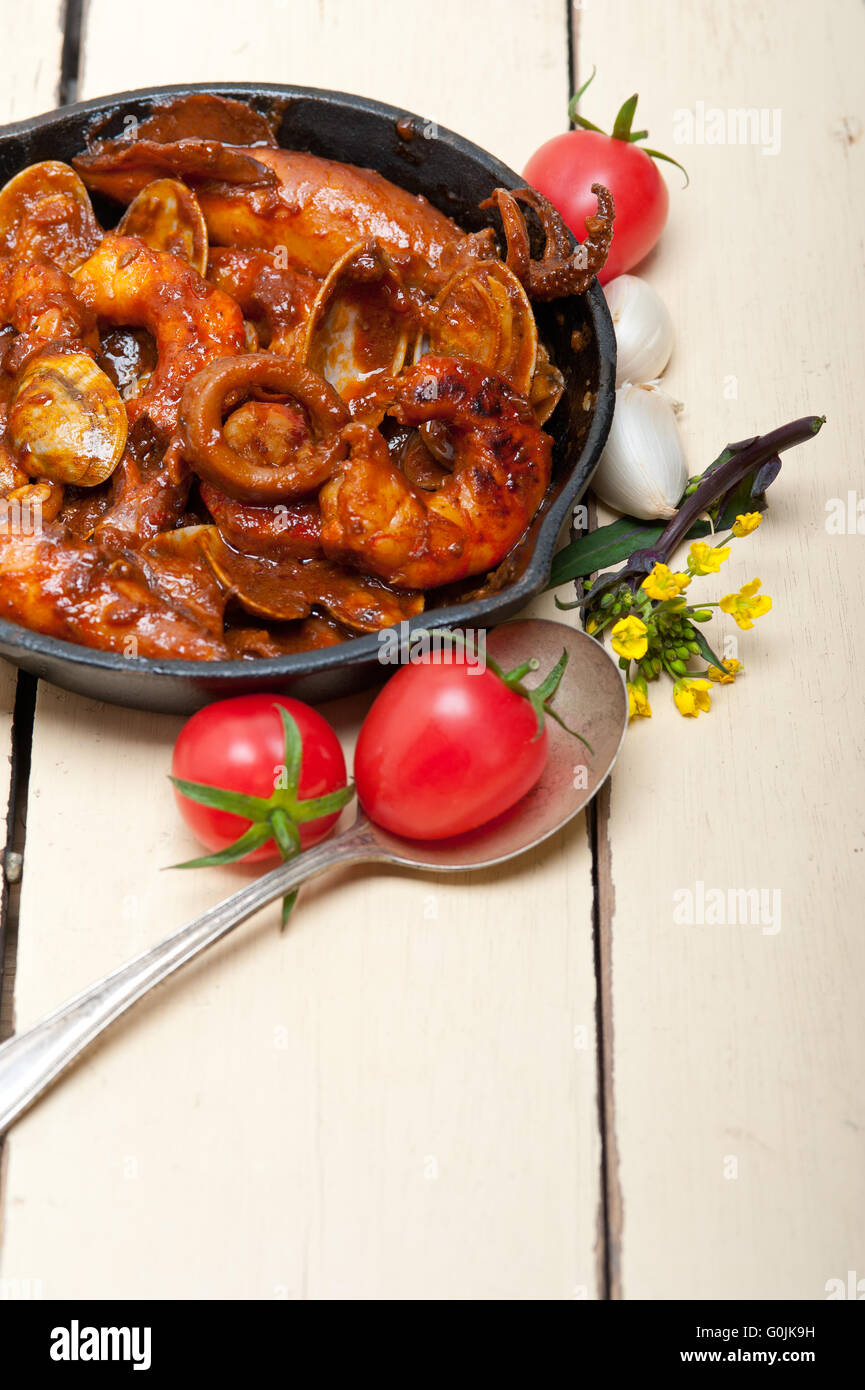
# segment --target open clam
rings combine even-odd
[[[426,354],[468,357],[502,376],[523,396],[529,395],[538,355],[537,326],[528,296],[514,273],[500,261],[491,259],[468,265],[456,273],[439,294],[425,332],[416,347],[415,360]]]
[[[150,182],[137,195],[127,209],[117,228],[119,234],[138,237],[154,250],[169,252],[188,262],[203,276],[206,272],[208,257],[208,236],[206,224],[195,194],[181,182],[168,177]]]
[[[223,633],[223,616],[226,599],[225,588],[209,563],[204,548],[209,526],[194,525],[158,533],[141,547],[139,555],[156,587],[173,602],[184,607],[212,635],[221,637]]]
[[[332,385],[347,402],[368,389],[376,376],[398,372],[405,363],[414,332],[411,303],[404,297],[397,272],[376,242],[367,240],[352,247],[333,265],[312,306],[299,349],[300,360]]]
[[[103,234],[95,217],[87,189],[73,168],[59,161],[45,161],[28,166],[18,173],[0,189],[0,250],[26,256],[36,251],[45,254],[64,271],[71,272],[91,255],[100,243]]]
[[[324,559],[298,560],[292,557],[249,555],[229,547],[214,527],[205,527],[202,539],[203,550],[218,580],[238,601],[245,610],[253,615],[278,621],[305,619],[316,609],[321,609],[346,627],[359,632],[374,632],[422,612],[423,595],[411,592],[397,593],[377,581],[369,579]]]
[[[113,383],[86,352],[43,351],[30,358],[17,379],[8,417],[8,436],[21,468],[33,477],[92,487],[108,479],[122,457],[127,437],[127,417],[124,405]]]
[[[565,386],[564,377],[549,355],[543,343],[539,342],[537,361],[529,394],[529,400],[537,423],[542,426],[552,414],[564,392]]]

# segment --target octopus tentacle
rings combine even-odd
[[[543,195],[528,187],[511,190],[499,188],[481,204],[482,209],[496,207],[501,215],[507,246],[506,263],[521,281],[531,298],[545,300],[583,293],[606,262],[612,238],[615,213],[612,195],[602,184],[594,183],[591,188],[599,206],[597,212],[585,219],[586,237],[576,248],[572,248],[568,231],[562,217]],[[530,207],[537,218],[544,236],[544,248],[540,258],[532,259],[530,236],[520,204]]]

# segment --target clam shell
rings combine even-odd
[[[118,234],[138,237],[154,250],[169,252],[188,262],[203,276],[206,271],[209,247],[206,224],[197,199],[192,191],[178,180],[163,178],[149,183],[137,195],[127,209],[117,228]]]
[[[127,416],[122,399],[108,377],[86,353],[43,352],[30,359],[18,378],[10,406],[8,421],[8,436],[21,467],[32,476],[85,486],[96,486],[110,476],[122,457],[127,437]]]
[[[91,255],[100,243],[103,234],[95,217],[88,192],[78,174],[68,165],[59,161],[44,161],[26,167],[0,188],[0,250],[26,256],[37,251],[45,254],[66,272],[71,272]]]
[[[387,280],[396,281],[377,243],[361,242],[352,247],[334,264],[317,295],[308,318],[299,350],[300,361],[330,382],[343,399],[349,400],[363,390],[376,375],[399,372],[406,361],[413,332],[408,313],[395,312],[385,286]]]
[[[416,346],[415,361],[427,354],[468,357],[502,376],[522,395],[529,396],[538,356],[537,326],[530,302],[520,281],[500,260],[487,260],[465,267],[454,275],[437,297],[432,316],[423,338]]]
[[[374,579],[367,578],[324,559],[299,560],[289,556],[264,556],[244,554],[227,545],[215,527],[205,527],[202,546],[211,568],[224,589],[232,594],[247,612],[259,617],[280,621],[304,620],[316,609],[323,610],[345,627],[357,632],[374,632],[415,615],[423,610],[423,595],[410,592],[397,593]]]

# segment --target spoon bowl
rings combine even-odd
[[[532,849],[560,829],[587,805],[610,773],[624,739],[628,720],[628,699],[621,672],[602,644],[582,631],[551,620],[531,619],[508,622],[487,635],[487,650],[504,670],[512,669],[532,656],[538,658],[539,670],[523,680],[528,688],[536,686],[566,651],[569,659],[552,705],[568,725],[585,737],[593,752],[551,718],[547,718],[548,758],[541,778],[529,792],[509,810],[475,830],[453,838],[430,841],[410,841],[391,834],[367,822],[369,838],[381,851],[381,857],[399,865],[437,871],[455,871],[489,867]]]

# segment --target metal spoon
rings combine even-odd
[[[361,813],[348,829],[267,873],[78,995],[37,1024],[0,1045],[0,1132],[4,1131],[98,1035],[150,989],[268,903],[278,899],[310,877],[338,865],[354,862],[381,862],[419,870],[445,872],[485,868],[507,860],[540,844],[572,819],[596,793],[616,761],[628,722],[628,700],[619,669],[600,644],[583,632],[546,620],[523,620],[501,626],[488,635],[488,649],[504,669],[512,669],[533,655],[539,659],[541,673],[547,673],[566,649],[570,658],[553,704],[562,717],[588,740],[594,753],[548,718],[549,757],[541,780],[514,808],[477,830],[449,840],[426,842],[402,840],[376,827]]]

